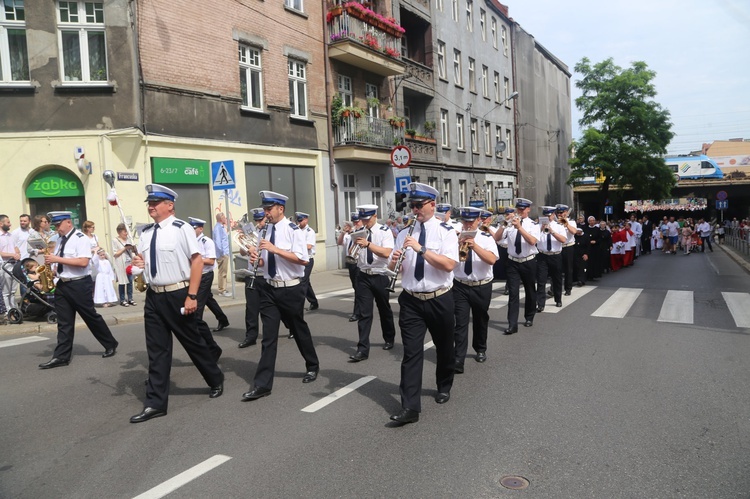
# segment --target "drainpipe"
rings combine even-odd
[[[520,162],[519,140],[518,136],[520,128],[518,124],[518,99],[514,99],[513,108],[513,115],[514,135],[513,139],[515,151],[516,181],[516,197],[520,197],[520,186],[522,179],[521,175]],[[516,52],[516,30],[520,25],[515,22],[510,34],[512,67],[512,72],[513,90],[517,92],[517,74],[516,63],[517,59]]]
[[[327,116],[327,129],[328,141],[330,186],[333,191],[334,213],[334,227],[339,225],[339,213],[338,184],[336,183],[334,154],[333,147],[334,136],[331,115],[332,111],[331,109],[332,99],[330,89],[330,64],[327,37],[327,33],[326,16],[322,15],[323,34],[323,47],[324,59],[325,81],[325,92]],[[326,10],[326,0],[321,0],[321,4],[322,12],[325,14]]]

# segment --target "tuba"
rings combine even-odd
[[[248,234],[238,230],[232,232],[232,237],[233,241],[238,247],[247,249],[258,245],[258,236],[256,232],[252,232]]]
[[[345,258],[346,264],[355,264],[358,262],[359,254],[362,248],[362,247],[356,244],[352,244]]]

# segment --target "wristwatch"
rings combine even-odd
[[[422,256],[426,253],[427,249],[426,247],[422,246],[421,246],[419,250],[417,252],[418,255]]]
[[[190,299],[194,300],[197,300],[197,295],[195,294],[189,294],[187,295]]]

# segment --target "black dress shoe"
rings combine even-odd
[[[359,351],[349,357],[352,363],[356,363],[368,359],[368,355],[367,355]]]
[[[476,355],[475,360],[480,363],[484,363],[487,359],[487,356],[485,352],[478,352]]]
[[[212,398],[216,398],[220,397],[223,393],[223,381],[219,386],[213,387],[210,388],[210,392],[209,397]]]
[[[287,337],[288,339],[292,339],[294,338],[294,334],[290,332]]]
[[[145,407],[142,412],[130,418],[130,423],[137,423],[144,422],[157,417],[165,416],[168,413],[164,410],[161,410],[148,407]]]
[[[557,308],[561,308],[562,306],[562,302],[559,301],[555,303],[555,305]]]
[[[308,309],[309,311],[313,311],[318,309],[319,308],[319,304],[317,303],[313,304],[312,303]]]
[[[303,383],[309,383],[314,381],[317,379],[319,371],[320,370],[317,369],[313,370],[307,371],[302,380]]]
[[[388,350],[393,349],[394,345],[394,343],[390,342],[386,342],[382,348],[384,350]]]
[[[265,397],[271,394],[271,389],[256,386],[250,391],[243,394],[242,401],[249,401],[256,400],[260,398]]]
[[[441,404],[443,404],[450,400],[450,393],[445,392],[441,392],[436,395],[435,399],[436,403]]]
[[[566,290],[564,293],[565,296],[569,296],[571,295],[571,291],[570,290]]]
[[[241,348],[246,348],[257,344],[257,340],[247,340],[247,339],[239,343],[238,347]]]
[[[226,322],[220,322],[218,326],[212,330],[214,331],[212,332],[217,332],[221,331],[226,328],[228,328],[230,324],[229,323],[229,322],[224,321]]]
[[[552,297],[554,296],[553,292],[551,289],[547,291],[547,296]]]
[[[408,409],[402,409],[399,413],[394,415],[390,416],[390,419],[398,423],[405,424],[418,422],[419,418],[419,413],[416,411]]]
[[[518,327],[516,326],[512,327],[510,327],[505,329],[504,331],[504,335],[509,335],[514,334],[518,332]]]
[[[509,289],[505,288],[503,292],[503,295],[507,295],[505,296],[509,295]]]
[[[353,314],[349,317],[348,321],[351,322],[355,322],[359,320],[359,315]]]
[[[539,306],[536,308],[536,312],[540,313],[544,311],[545,307],[541,306]]]
[[[102,354],[102,358],[106,358],[114,356],[116,353],[116,347],[115,348],[111,348],[104,350],[106,351]]]
[[[48,369],[65,366],[69,365],[70,360],[64,360],[57,358],[53,358],[49,361],[38,365],[39,369]]]
[[[533,325],[533,321],[531,320],[527,320],[524,322],[524,326],[527,327],[532,327]]]
[[[453,372],[457,374],[463,374],[464,372],[464,366],[463,362],[457,361],[456,361],[453,367]]]

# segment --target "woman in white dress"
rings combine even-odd
[[[113,283],[115,279],[115,275],[111,264],[106,253],[103,249],[99,249],[97,255],[92,259],[97,270],[97,273],[94,290],[94,301],[95,305],[100,305],[105,307],[109,307],[111,303],[117,303],[117,295],[114,288]]]
[[[137,304],[133,300],[133,276],[127,273],[127,267],[131,265],[133,253],[132,241],[129,241],[126,225],[121,223],[116,227],[117,237],[112,241],[113,259],[113,266],[118,283],[119,297],[120,304],[125,307]]]

